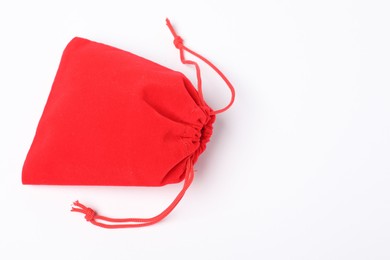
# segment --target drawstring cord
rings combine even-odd
[[[175,199],[163,212],[156,216],[151,218],[111,218],[99,215],[92,209],[82,204],[78,201],[74,202],[71,212],[77,212],[85,214],[85,219],[91,223],[97,226],[110,229],[121,228],[129,228],[142,227],[152,225],[160,221],[166,217],[177,205],[180,201],[191,184],[193,180],[194,175],[193,166],[190,158],[187,163],[185,176],[184,183],[182,189]],[[99,220],[112,223],[128,223],[126,224],[108,224],[97,221]]]
[[[188,158],[185,171],[184,183],[182,189],[170,205],[161,213],[151,218],[110,218],[98,214],[92,209],[84,205],[78,201],[74,202],[71,212],[78,212],[84,214],[86,220],[94,225],[104,228],[112,229],[119,228],[129,228],[142,227],[152,225],[164,219],[178,204],[193,181],[194,175],[193,160],[192,158]],[[230,108],[234,101],[235,95],[234,87],[219,69],[204,57],[189,49],[183,44],[183,39],[177,35],[170,22],[169,19],[166,19],[167,25],[174,37],[174,44],[176,48],[180,50],[180,59],[183,64],[187,64],[194,65],[196,70],[198,85],[198,92],[203,106],[206,104],[203,97],[201,75],[199,66],[196,62],[189,60],[185,60],[184,51],[186,51],[202,60],[208,65],[222,78],[229,88],[231,92],[231,99],[229,103],[226,107],[215,111],[211,111],[211,115],[219,114]],[[112,223],[114,224],[107,224]]]
[[[199,54],[186,47],[183,43],[183,39],[177,34],[173,27],[168,18],[166,20],[167,25],[171,32],[174,38],[174,44],[176,48],[180,50],[180,59],[183,64],[187,64],[194,65],[196,70],[197,80],[197,86],[199,95],[201,99],[201,102],[205,105],[202,88],[202,83],[200,69],[199,65],[195,62],[190,60],[185,60],[184,50],[198,58],[204,62],[214,70],[223,80],[231,91],[231,99],[228,105],[221,109],[215,111],[211,111],[211,114],[214,115],[221,113],[229,109],[234,102],[235,96],[235,91],[233,86],[223,73],[213,64],[208,60]]]

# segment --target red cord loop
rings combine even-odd
[[[201,99],[202,103],[206,103],[203,96],[202,87],[201,75],[199,65],[195,62],[191,60],[186,60],[184,56],[184,51],[188,52],[198,58],[204,62],[209,66],[219,75],[229,88],[231,92],[231,99],[228,105],[221,109],[215,111],[211,111],[211,115],[219,114],[229,109],[234,102],[235,96],[235,91],[233,86],[223,73],[213,64],[208,60],[199,54],[193,51],[187,47],[183,45],[183,39],[179,36],[177,34],[173,27],[168,18],[167,17],[166,22],[168,27],[172,34],[174,38],[174,44],[176,48],[180,50],[180,59],[183,64],[187,64],[194,65],[196,70],[198,85],[198,92]]]

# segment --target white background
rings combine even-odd
[[[203,1],[71,1],[1,1],[0,9],[0,259],[311,259],[390,259],[390,14],[389,1]],[[172,44],[172,37],[164,22],[168,16],[187,45],[212,60],[229,78],[236,87],[237,101],[231,109],[218,117],[213,138],[197,165],[195,181],[179,205],[168,218],[154,226],[138,229],[110,230],[98,228],[86,222],[82,215],[69,212],[71,202],[78,199],[108,215],[119,217],[143,217],[156,215],[175,197],[182,185],[171,185],[159,188],[121,187],[88,187],[22,186],[21,169],[52,84],[63,49],[71,38],[77,35],[127,50],[184,73],[194,81],[194,69],[180,64],[178,52]],[[214,109],[221,107],[229,100],[229,93],[220,79],[203,65],[205,97]]]

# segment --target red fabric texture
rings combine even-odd
[[[154,186],[180,182],[184,177],[186,160],[196,161],[199,155],[203,152],[212,132],[212,124],[216,117],[210,114],[211,109],[206,105],[202,105],[197,92],[189,80],[182,74],[125,51],[99,43],[76,37],[66,47],[44,111],[38,126],[34,140],[25,162],[22,179],[24,184],[91,185],[121,185]]]
[[[184,46],[182,38],[177,35],[168,19],[167,24],[174,37],[174,45],[179,49],[182,63],[195,66],[198,81],[197,90],[183,74],[128,52],[100,43],[77,37],[70,42],[65,49],[49,96],[23,167],[22,178],[23,184],[66,185],[146,186],[157,186],[184,181],[182,190],[173,201],[162,213],[150,218],[111,218],[100,215],[90,208],[76,201],[72,211],[84,214],[86,220],[95,225],[106,228],[117,228],[140,227],[154,224],[166,217],[179,202],[191,184],[194,173],[193,167],[211,137],[216,114],[224,112],[233,104],[235,93],[231,84],[218,68],[202,56]],[[204,101],[199,67],[196,62],[185,59],[185,50],[206,63],[225,81],[232,94],[230,103],[224,108],[214,111]]]

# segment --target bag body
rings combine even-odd
[[[181,73],[167,68],[128,52],[107,45],[76,37],[69,43],[64,52],[46,105],[38,126],[34,140],[24,164],[22,180],[24,184],[73,185],[159,186],[182,181],[184,177],[186,160],[196,161],[210,137],[215,116],[210,114],[211,110],[207,105],[202,105],[198,93],[189,80]]]

